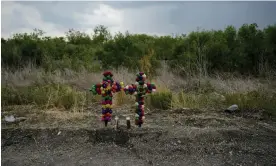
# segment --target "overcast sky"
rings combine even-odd
[[[1,27],[2,37],[10,37],[13,33],[24,32],[30,32],[35,28],[45,31],[47,35],[56,36],[61,36],[71,28],[85,32],[92,33],[94,27],[99,24],[107,26],[113,34],[119,31],[124,32],[127,30],[131,33],[143,33],[161,35],[180,33],[188,33],[195,30],[199,27],[205,29],[222,29],[229,25],[233,25],[239,27],[245,23],[257,23],[262,28],[269,24],[276,24],[276,2],[186,2],[185,1],[179,2],[69,2],[25,2],[21,2],[1,2],[1,21],[2,25]]]

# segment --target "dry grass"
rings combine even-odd
[[[213,91],[224,93],[248,92],[260,89],[268,89],[276,87],[276,81],[268,80],[261,80],[253,78],[241,78],[229,77],[226,79],[220,76],[203,78],[196,77],[182,78],[178,76],[173,74],[167,70],[163,70],[159,71],[159,75],[152,81],[156,84],[158,89],[169,89],[173,91],[177,91],[180,89],[184,89],[186,93],[186,91],[194,91],[199,89],[208,88],[208,86],[213,88]],[[37,84],[45,84],[54,83],[65,84],[76,87],[80,90],[88,89],[94,83],[102,82],[101,81],[103,77],[101,72],[97,72],[91,73],[84,70],[77,73],[72,71],[68,69],[64,69],[64,71],[57,70],[52,73],[48,73],[41,69],[34,68],[30,66],[18,71],[13,72],[2,68],[1,75],[2,76],[1,83],[2,86],[9,85],[16,87],[22,87],[29,86]],[[121,69],[112,71],[114,75],[114,80],[119,82],[123,81],[125,85],[135,83],[136,73],[131,73],[126,69],[121,68]]]
[[[194,109],[221,109],[233,104],[238,104],[240,108],[248,110],[253,109],[266,109],[275,112],[274,108],[276,107],[275,101],[275,81],[271,80],[262,80],[254,78],[243,78],[227,77],[227,79],[221,76],[197,78],[199,77],[191,77],[183,78],[171,73],[166,68],[157,72],[160,74],[150,81],[155,83],[157,87],[157,93],[148,96],[146,100],[146,107],[153,109],[157,108],[162,109],[182,108],[186,107]],[[87,90],[93,84],[101,82],[103,77],[101,72],[90,73],[86,71],[76,73],[68,69],[62,71],[58,70],[52,73],[48,73],[41,69],[33,68],[29,66],[21,70],[12,72],[2,68],[2,106],[17,104],[34,104],[44,109],[55,108],[60,108],[70,110],[74,112],[85,112],[89,107],[95,108],[94,105],[100,105],[100,96],[92,96]],[[125,69],[121,68],[113,71],[115,81],[124,82],[124,85],[135,83],[136,73],[132,73]],[[135,102],[133,97],[120,92],[115,94],[114,99],[114,107],[119,108],[126,105],[133,105]]]
[[[19,124],[12,124],[14,125],[8,124],[8,125],[2,122],[2,127],[5,128],[9,127],[32,128],[55,128],[59,127],[66,128],[72,128],[77,127],[86,128],[92,125],[98,125],[95,123],[99,121],[95,120],[95,119],[100,118],[95,114],[97,113],[89,112],[74,112],[62,111],[62,109],[53,108],[51,109],[40,109],[33,106],[27,105],[29,106],[21,105],[19,106],[6,106],[2,112],[2,119],[3,119],[5,115],[14,115],[18,117],[22,116],[27,117],[27,120],[23,122],[25,123],[20,123],[20,126],[16,126]]]

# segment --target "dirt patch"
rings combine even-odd
[[[199,120],[200,119],[193,117],[191,117],[184,120],[184,125],[191,126],[193,126],[203,128],[207,126],[212,127],[220,127],[226,125],[226,126],[233,125],[235,125],[228,120],[215,118],[203,118]]]
[[[121,146],[127,146],[129,141],[130,137],[129,133],[123,130],[118,130],[116,131],[112,129],[101,129],[99,130],[95,130],[95,132],[91,132],[90,137],[90,141],[92,141],[94,143],[104,143],[115,144]]]
[[[108,129],[86,130],[87,129],[73,130],[51,129],[15,129],[17,130],[5,129],[2,130],[2,165],[117,165],[142,165],[224,165],[235,165],[239,164],[246,165],[273,165],[276,161],[275,149],[276,145],[276,133],[264,131],[259,132],[246,129],[242,130],[205,130],[198,128],[189,134],[183,129],[177,127],[171,130],[160,130],[148,128],[127,130],[123,128],[119,130]]]
[[[141,129],[136,128],[133,124],[131,129],[127,131],[124,119],[126,114],[129,114],[131,119],[135,118],[128,111],[124,112],[117,111],[116,116],[120,117],[120,129],[114,130],[110,124],[108,128],[103,128],[94,114],[90,114],[78,115],[80,121],[68,123],[72,120],[69,115],[57,124],[59,127],[50,124],[45,129],[45,122],[41,121],[30,129],[30,121],[26,120],[15,127],[7,127],[2,130],[2,165],[6,166],[13,165],[27,165],[31,166],[42,165],[85,165],[89,166],[94,165],[104,165],[108,166],[121,165],[141,166],[148,165],[162,165],[166,166],[173,165],[260,165],[273,165],[276,161],[276,124],[273,122],[265,122],[254,119],[250,119],[212,112],[204,112],[193,114],[170,113],[162,112],[147,115],[145,123]],[[49,119],[53,114],[47,113],[43,115],[49,116],[46,120],[50,123]],[[59,118],[64,115],[58,112]],[[40,129],[36,128],[40,125]]]

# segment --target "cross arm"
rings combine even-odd
[[[113,93],[119,92],[124,90],[124,83],[122,82],[118,82],[114,81],[112,84],[111,89]]]
[[[130,84],[132,85],[127,85],[124,89],[125,94],[130,95],[134,95],[132,94],[136,95],[137,93],[137,86],[134,84]]]
[[[154,83],[147,83],[146,86],[146,93],[151,93],[156,91],[156,87]]]
[[[124,90],[124,86],[123,82],[116,82],[114,81],[110,86],[108,85],[109,81],[103,81],[103,83],[93,84],[89,90],[90,91],[91,91],[93,95],[98,95],[96,94],[100,95],[104,93],[104,91],[109,90],[110,90],[114,93],[119,92],[123,90]]]
[[[140,86],[139,82],[137,86],[137,83],[135,84],[128,85],[124,88],[125,94],[134,95],[132,94],[136,95],[138,93],[142,93],[144,95],[147,93],[151,93],[156,91],[156,87],[154,83],[148,83],[141,85]]]
[[[93,84],[89,90],[90,91],[91,91],[93,95],[98,95],[96,94],[101,95],[101,91],[102,83],[97,83],[99,84]]]

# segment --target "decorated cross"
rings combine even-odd
[[[147,93],[151,93],[156,91],[156,86],[152,83],[145,83],[146,78],[146,74],[145,74],[142,72],[141,72],[137,74],[136,82],[135,84],[127,85],[124,89],[125,93],[128,94],[132,95],[133,93],[136,97],[136,104],[135,102],[136,107],[135,124],[137,124],[140,128],[144,121],[144,102],[145,104],[144,98]]]
[[[103,77],[104,76],[102,83],[97,84],[93,85],[92,86],[90,90],[94,95],[102,95],[102,114],[101,121],[105,122],[105,126],[107,126],[107,123],[111,121],[112,113],[112,98],[114,93],[119,92],[123,90],[123,82],[118,83],[113,80],[113,75],[111,72],[107,71],[103,73]]]

